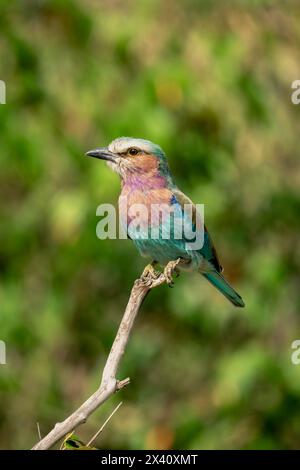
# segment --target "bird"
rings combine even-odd
[[[175,225],[178,221],[187,225],[197,234],[196,220],[198,213],[196,206],[176,185],[172,176],[165,153],[160,146],[148,140],[129,137],[119,137],[114,140],[106,147],[99,147],[88,151],[85,155],[106,161],[107,165],[121,177],[121,193],[119,199],[119,210],[121,221],[127,232],[127,236],[133,241],[142,256],[150,258],[151,262],[147,265],[144,271],[145,276],[149,274],[155,275],[157,264],[163,267],[167,283],[171,286],[173,285],[173,274],[178,274],[182,271],[195,271],[202,275],[236,307],[245,307],[243,299],[232,287],[223,275],[223,270],[211,237],[204,223],[202,224],[203,242],[197,249],[191,248],[191,238],[175,236]],[[145,215],[141,218],[139,227],[135,224],[130,210],[135,206],[146,208]],[[149,236],[149,215],[153,206],[162,208],[162,214],[155,215],[151,221],[152,226],[157,229],[155,237]],[[166,216],[168,211],[175,214],[171,222],[173,230],[165,225]],[[192,209],[187,211],[187,206]],[[165,236],[167,231],[169,236]]]

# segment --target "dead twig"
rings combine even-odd
[[[97,432],[90,440],[87,444],[87,446],[91,446],[91,445],[95,440],[101,433],[106,425],[110,420],[112,417],[118,410],[122,404],[124,402],[120,402],[105,421],[101,427]]]

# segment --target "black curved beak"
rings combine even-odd
[[[109,161],[115,162],[116,160],[116,155],[113,153],[109,151],[107,147],[102,147],[104,148],[99,148],[86,152],[86,155],[89,156],[104,160]]]

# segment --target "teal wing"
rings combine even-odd
[[[202,273],[204,277],[228,299],[234,305],[238,307],[244,307],[245,305],[243,300],[241,297],[232,287],[221,274],[223,270],[213,243],[208,231],[204,224],[204,242],[203,246],[199,251],[207,261],[209,261],[213,268],[211,271]],[[192,223],[195,231],[196,221],[196,207],[186,195],[177,189],[173,192],[177,202],[179,204],[184,212],[184,204],[192,204]]]
[[[209,261],[219,274],[223,269],[220,263],[219,258],[211,237],[205,225],[204,226],[204,242],[203,246],[199,251],[204,257],[208,261]],[[177,188],[172,191],[177,203],[179,203],[184,213],[184,206],[188,204],[192,204],[192,218],[193,230],[196,226],[196,218],[197,212],[196,207],[192,201],[182,192]]]

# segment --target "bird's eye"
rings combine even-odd
[[[130,148],[128,151],[128,153],[132,156],[133,156],[137,155],[139,151],[137,150],[139,149],[134,148]]]

